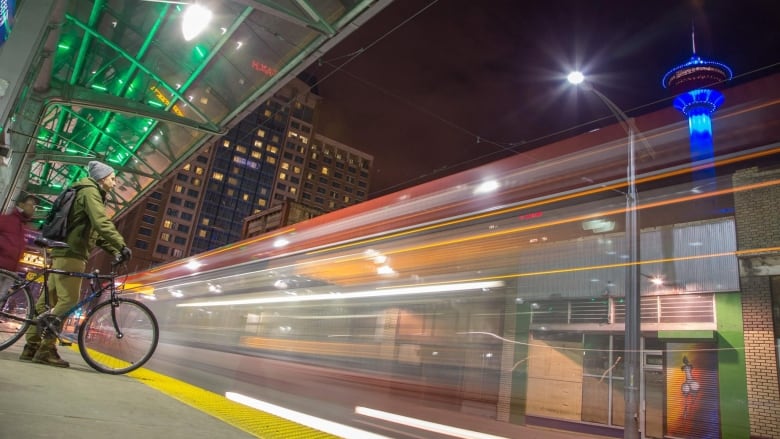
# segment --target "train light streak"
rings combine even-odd
[[[247,406],[309,427],[327,433],[344,438],[386,439],[390,439],[387,437],[351,427],[331,421],[309,415],[256,399],[234,392],[226,392],[225,397],[230,400]]]
[[[280,237],[273,242],[273,247],[276,248],[282,248],[290,244],[289,240],[283,237]]]
[[[449,436],[465,439],[506,439],[502,436],[497,436],[464,429],[442,424],[435,423],[414,418],[359,406],[355,406],[355,413],[361,415],[420,429]]]
[[[193,271],[195,271],[199,269],[203,264],[196,260],[191,260],[184,266],[187,268]]]
[[[176,304],[177,307],[190,307],[223,306],[279,303],[296,302],[304,302],[339,299],[338,300],[412,295],[421,294],[436,294],[460,291],[479,290],[505,286],[503,281],[486,281],[480,282],[460,283],[429,285],[366,291],[342,293],[337,295],[331,294],[316,294],[305,296],[285,296],[249,298],[230,300],[206,301]]]
[[[495,180],[487,180],[476,187],[474,191],[475,195],[488,193],[496,191],[501,185]]]

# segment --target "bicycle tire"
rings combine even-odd
[[[140,368],[150,359],[156,349],[159,337],[159,327],[155,316],[148,307],[135,299],[118,298],[114,301],[106,301],[99,304],[88,313],[78,332],[78,346],[83,359],[95,370],[109,374],[124,374]],[[115,329],[114,321],[122,334],[121,338]]]
[[[32,295],[27,287],[23,286],[18,288],[2,299],[2,303],[0,303],[0,309],[4,312],[20,318],[32,319],[34,315],[34,303]],[[5,349],[12,345],[24,335],[30,325],[29,321],[17,321],[0,315],[0,351]]]

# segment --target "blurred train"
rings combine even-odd
[[[379,388],[391,388],[413,395],[434,395],[455,411],[469,409],[500,421],[558,426],[557,422],[619,430],[622,425],[622,352],[626,281],[626,138],[621,126],[615,125],[376,199],[209,252],[130,275],[125,283],[154,309],[162,328],[162,342],[271,358],[369,377]],[[694,413],[679,396],[680,349],[717,353],[698,357],[696,375],[702,383],[710,379],[700,373],[723,374],[717,337],[706,338],[722,329],[726,299],[740,293],[734,195],[755,188],[736,184],[735,172],[778,162],[780,147],[767,133],[777,133],[778,105],[746,105],[724,110],[718,121],[715,173],[705,180],[691,176],[700,164],[690,164],[685,123],[666,123],[654,128],[637,119],[642,135],[637,141],[642,325],[643,429],[645,438],[674,434],[674,410],[683,410],[693,420]],[[728,429],[723,396],[699,393],[713,399],[720,432]]]

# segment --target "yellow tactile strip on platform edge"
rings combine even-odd
[[[260,438],[269,439],[291,439],[295,438],[306,439],[335,438],[337,437],[240,404],[229,400],[223,396],[149,370],[142,368],[128,374],[130,376],[178,401],[197,409],[241,430]]]

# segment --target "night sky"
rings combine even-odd
[[[557,137],[578,134],[571,128],[603,117],[611,124],[611,112],[594,96],[566,84],[565,75],[575,67],[587,73],[592,83],[632,117],[672,104],[670,93],[661,86],[661,78],[669,69],[688,60],[692,55],[691,26],[695,28],[697,54],[705,59],[723,62],[733,69],[736,83],[780,71],[780,0],[706,0],[692,1],[642,0],[634,1],[574,0],[397,0],[323,56],[320,62],[308,70],[319,79],[318,92],[322,96],[320,130],[329,137],[374,155],[374,173],[370,193],[374,197],[501,158],[513,153],[550,143]]]

